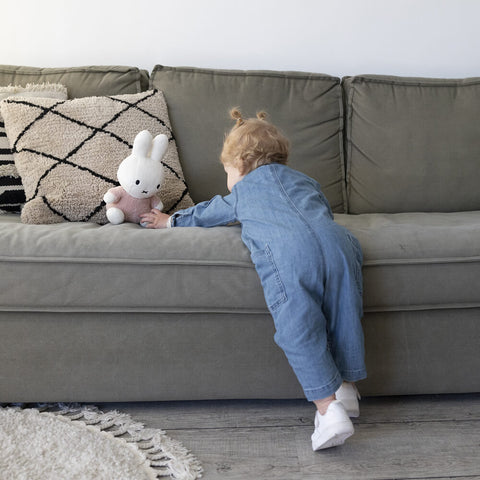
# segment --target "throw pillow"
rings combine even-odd
[[[21,208],[25,201],[25,195],[21,179],[15,166],[13,156],[5,130],[3,118],[0,115],[0,213],[4,213],[8,212],[19,213]],[[23,97],[43,97],[67,100],[67,90],[65,86],[58,84],[44,83],[42,84],[27,84],[25,87],[21,86],[14,86],[0,87],[0,101],[6,98],[22,96]]]
[[[149,130],[153,136],[164,132],[169,138],[169,147],[163,160],[165,179],[160,194],[166,214],[193,205],[182,172],[163,94],[155,89],[141,93],[100,97],[87,97],[64,101],[44,99],[7,99],[2,102],[1,109],[8,137],[15,155],[15,162],[25,188],[26,200],[21,216],[23,223],[55,223],[65,221],[90,221],[102,224],[107,222],[103,197],[108,189],[119,184],[115,175],[120,162],[129,155],[136,135],[141,130]]]

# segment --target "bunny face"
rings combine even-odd
[[[148,198],[154,195],[159,191],[163,178],[163,169],[161,163],[148,158],[142,159],[137,158],[131,155],[122,162],[118,170],[117,175],[120,184],[128,194],[135,198]]]
[[[167,149],[168,145],[168,138],[164,135],[159,135],[152,140],[151,134],[146,130],[139,133],[135,139],[131,155],[124,159],[118,168],[117,175],[120,184],[128,194],[137,199],[148,198],[156,194],[160,189],[163,178],[163,169],[161,160]]]

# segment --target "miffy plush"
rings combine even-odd
[[[162,211],[163,205],[160,199],[156,194],[160,189],[164,175],[161,161],[168,147],[168,137],[162,134],[158,135],[152,140],[152,136],[149,131],[143,130],[136,135],[131,154],[121,162],[117,171],[117,176],[120,186],[109,189],[103,198],[106,203],[106,217],[113,224],[120,224],[124,222],[141,223],[140,215],[149,212],[153,207]]]

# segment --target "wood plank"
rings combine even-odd
[[[128,403],[112,403],[96,404],[104,411],[116,409],[126,412],[155,428],[174,429],[245,427],[288,426],[312,425],[315,411],[311,403],[304,400],[254,400],[235,401],[162,402]],[[470,394],[466,395],[444,395],[381,397],[367,397],[360,402],[361,416],[353,423],[381,423],[418,421],[469,420],[480,420],[480,394]]]
[[[285,479],[292,480],[362,480],[475,477],[480,475],[479,445],[480,441],[480,422],[431,422],[427,424],[422,423],[363,425],[357,426],[355,434],[343,446],[318,452],[312,452],[310,443],[311,427],[297,427],[180,430],[166,431],[171,436],[179,440],[199,458],[205,469],[205,480]]]
[[[205,480],[272,480],[276,479],[287,480],[301,480],[302,476],[296,449],[296,433],[294,429],[300,427],[270,427],[261,428],[211,429],[166,431],[170,436],[182,442],[185,447],[194,452],[197,458],[202,462]]]
[[[410,396],[384,397],[367,397],[360,402],[361,410],[361,416],[358,420],[363,423],[426,421],[432,421],[455,420],[461,421],[468,420],[480,420],[480,394],[464,394],[462,395],[432,395]]]
[[[313,424],[313,420],[315,412],[313,405],[305,400],[262,400],[256,401],[246,400],[244,401],[211,401],[177,402],[128,403],[96,404],[99,408],[105,411],[115,409],[123,411],[146,423],[155,428],[172,429],[211,428],[266,427]]]

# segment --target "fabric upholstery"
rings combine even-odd
[[[0,372],[10,372],[0,376],[0,401],[5,402],[73,402],[190,400],[248,398],[301,398],[302,391],[282,352],[273,340],[274,328],[269,314],[251,314],[215,312],[147,313],[136,310],[111,313],[107,312],[86,313],[65,310],[56,312],[0,311],[0,325],[2,333],[2,347],[0,351]]]

